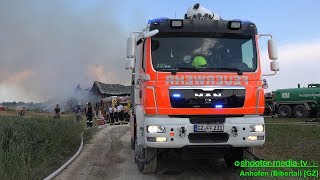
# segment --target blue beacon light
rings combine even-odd
[[[172,95],[174,96],[173,97],[177,98],[181,97],[181,94],[176,93]]]
[[[214,106],[216,107],[214,108],[223,108],[223,106],[218,104]]]
[[[166,21],[170,19],[166,17],[161,17],[159,18],[155,18],[148,21],[148,24],[154,23],[158,23],[157,24],[163,21]]]

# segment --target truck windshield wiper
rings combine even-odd
[[[239,74],[237,75],[242,75],[243,74],[242,70],[241,70],[237,68],[232,68],[222,67],[220,68],[205,68],[205,69],[210,70],[223,71],[227,71],[236,72]]]
[[[158,69],[159,71],[170,72],[174,75],[178,72],[185,72],[192,71],[190,72],[197,71],[195,72],[204,71],[226,71],[237,72],[239,76],[243,74],[242,70],[241,70],[237,68],[229,68],[225,67],[217,68],[203,68],[199,69],[195,68],[186,68],[182,67],[180,68],[160,68]]]
[[[173,76],[174,75],[178,72],[181,71],[185,72],[186,71],[196,71],[198,72],[199,70],[195,68],[159,68],[158,71],[171,72]]]
[[[176,68],[160,68],[156,70],[158,71],[167,72],[171,72],[172,75],[175,75],[178,69]]]
[[[179,69],[177,68],[160,68],[156,70],[160,71],[169,72],[173,71],[177,71]]]
[[[179,72],[180,71],[195,71],[199,72],[199,69],[194,68],[182,67],[181,68],[177,68]]]

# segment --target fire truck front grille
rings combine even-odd
[[[223,143],[227,142],[229,138],[229,134],[225,133],[190,133],[188,136],[190,143]]]
[[[215,89],[211,91],[206,91],[202,89],[170,89],[169,92],[171,106],[174,108],[239,108],[244,106],[245,97],[246,89]]]

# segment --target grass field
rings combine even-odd
[[[266,144],[262,147],[256,148],[256,154],[265,159],[272,160],[277,160],[281,159],[288,160],[286,159],[307,160],[313,160],[320,161],[320,125],[312,125],[290,124],[283,124],[288,123],[303,122],[310,119],[300,119],[292,118],[288,119],[274,118],[266,118]],[[267,124],[271,122],[273,124]]]
[[[86,126],[86,119],[82,117],[82,125],[75,123],[75,118],[73,114],[63,115],[61,119],[53,119],[52,114],[41,114],[29,111],[25,117],[17,116],[17,112],[12,111],[10,112],[0,112],[0,179],[43,179],[58,168],[77,151],[80,143],[80,134]],[[303,122],[310,119],[298,119],[292,118],[288,119],[274,118],[266,118],[266,142],[264,146],[256,148],[255,153],[257,156],[267,160],[286,160],[290,159],[297,160],[320,161],[320,125],[285,124],[292,123]],[[99,129],[93,128],[88,130],[84,131],[84,142],[88,143],[91,138]],[[99,124],[94,120],[94,127]]]
[[[78,150],[80,143],[80,133],[84,130],[85,123],[82,125],[75,123],[75,117],[72,115],[62,115],[61,119],[53,119],[52,114],[41,114],[32,112],[28,112],[26,116],[22,117],[15,115],[18,113],[13,111],[14,112],[1,112],[0,117],[0,175],[1,179],[43,179],[58,168],[70,157]],[[91,129],[84,133],[84,139],[89,140],[98,129]]]
[[[314,119],[315,118],[281,118],[273,117],[275,118],[270,117],[266,117],[265,119],[265,123],[290,123],[299,122],[303,122]]]
[[[265,124],[266,132],[266,142],[263,147],[259,147],[255,148],[255,155],[267,161],[283,161],[288,162],[288,160],[303,161],[308,161],[308,166],[313,165],[320,166],[320,125],[304,125],[307,123],[300,123],[311,119],[300,119],[292,118],[288,119],[274,118],[265,118],[266,126]],[[242,168],[238,169],[240,175],[241,170],[247,171],[258,172],[256,171],[267,172],[270,174],[270,172],[275,170],[280,171],[291,172],[291,171],[295,172],[300,170],[304,172],[304,170],[311,170],[316,171],[320,169],[314,168],[292,167],[281,168],[271,167],[265,167],[255,168]],[[302,178],[290,176],[288,177],[272,177],[272,179],[300,179]],[[259,177],[259,179],[271,179],[269,175],[266,177]],[[317,179],[315,178],[309,177],[309,179]]]

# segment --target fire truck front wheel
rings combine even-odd
[[[229,167],[233,167],[237,168],[234,165],[235,161],[239,161],[243,160],[244,156],[244,149],[242,148],[232,148],[231,152],[224,157],[225,162],[228,168]]]
[[[131,149],[134,150],[135,150],[135,144],[132,138],[131,139]]]
[[[136,147],[136,161],[139,171],[143,174],[152,174],[156,172],[157,162],[157,149],[155,148],[148,148]]]

